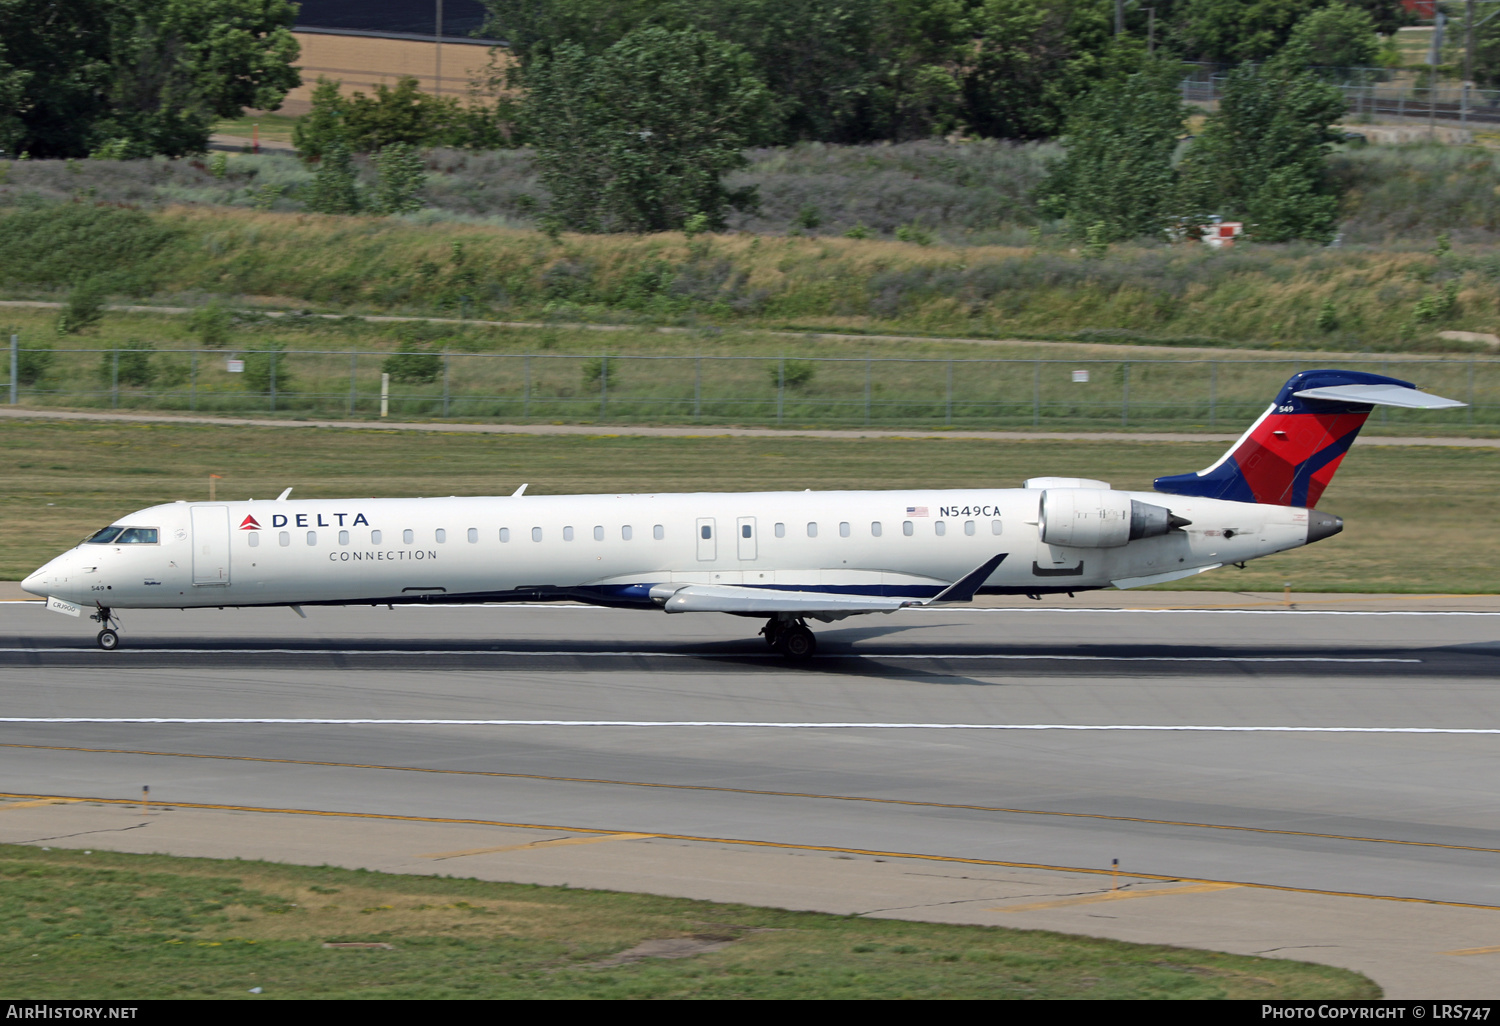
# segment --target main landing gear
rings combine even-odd
[[[761,631],[768,644],[790,659],[798,661],[808,659],[815,653],[817,645],[816,638],[802,618],[786,619],[771,617]]]
[[[90,619],[102,625],[103,629],[99,631],[96,640],[99,647],[106,651],[113,651],[119,646],[119,636],[116,629],[118,622],[113,616],[111,611],[108,607],[98,606],[96,613],[90,615]]]

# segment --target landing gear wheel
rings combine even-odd
[[[100,648],[106,651],[113,651],[119,646],[119,637],[116,631],[109,629],[103,629],[98,634],[96,640]]]
[[[817,644],[815,635],[804,625],[795,625],[784,630],[779,639],[778,646],[783,654],[790,659],[798,661],[808,659],[815,653]]]

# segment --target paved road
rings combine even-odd
[[[931,874],[825,886],[824,901],[783,893],[788,853],[835,852],[877,873],[886,865],[982,867],[993,892],[956,898],[965,921],[1006,922],[1245,950],[1288,949],[1344,922],[1328,949],[1301,953],[1369,971],[1393,993],[1484,992],[1495,956],[1440,954],[1500,943],[1500,684],[1500,614],[1395,611],[994,609],[919,611],[820,629],[821,656],[804,668],[789,667],[753,637],[753,621],[574,608],[312,609],[306,622],[285,611],[127,613],[121,651],[94,651],[86,624],[25,604],[0,604],[0,670],[7,684],[0,726],[0,776],[10,794],[129,801],[148,783],[153,800],[213,815],[224,808],[349,813],[359,821],[406,817],[480,833],[399,843],[402,868],[548,880],[559,865],[510,860],[539,839],[614,840],[568,856],[564,878],[743,900],[754,879],[760,900],[939,919]],[[0,838],[29,841],[74,831],[105,847],[88,817],[125,812],[71,805],[4,812]],[[1076,894],[1098,893],[1115,858],[1137,888],[1162,888],[1177,916],[1102,916]],[[167,845],[168,824],[130,822],[130,842],[151,850],[202,851],[204,830]],[[1427,926],[1394,925],[1410,904],[1334,896],[1420,899]],[[341,851],[335,834],[318,850],[348,864],[379,855]],[[235,851],[266,854],[267,838],[240,833]],[[1295,913],[1274,905],[1301,889]],[[796,866],[811,881],[828,867]]]

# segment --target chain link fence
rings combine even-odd
[[[315,350],[240,352],[132,347],[56,350],[11,344],[6,395],[13,406],[362,418],[449,418],[473,421],[928,428],[1237,430],[1259,415],[1291,373],[1331,365],[1388,374],[1471,405],[1461,412],[1379,409],[1370,429],[1492,433],[1500,424],[1500,358],[1203,358],[1058,360],[639,355],[384,353]]]

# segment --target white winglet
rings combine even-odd
[[[512,495],[512,497],[519,497],[523,495],[529,483],[523,483]]]
[[[294,487],[288,487],[278,496],[276,501],[285,501],[292,491]]]

